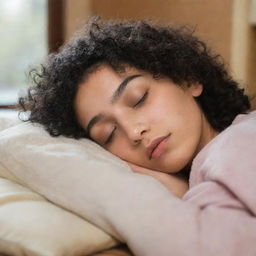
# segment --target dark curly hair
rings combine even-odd
[[[165,25],[156,25],[147,21],[103,21],[98,18],[92,18],[70,43],[62,47],[58,53],[50,54],[44,64],[38,69],[32,71],[33,85],[29,88],[26,96],[18,98],[22,111],[31,111],[27,120],[42,124],[52,136],[62,135],[75,138],[87,137],[87,132],[78,124],[74,108],[74,99],[80,82],[103,63],[108,65],[118,72],[123,72],[126,65],[151,73],[156,79],[160,76],[168,77],[175,83],[181,86],[186,83],[200,82],[203,86],[203,93],[196,99],[212,127],[217,131],[221,131],[231,124],[236,115],[240,113],[246,113],[250,108],[248,97],[244,94],[244,90],[239,87],[238,83],[231,78],[226,69],[220,56],[212,53],[206,44],[193,35],[194,31],[185,26],[181,27],[173,27]]]

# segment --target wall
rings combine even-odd
[[[255,73],[256,65],[256,24],[250,24],[250,13],[256,13],[256,5],[252,6],[253,1],[249,0],[234,0],[233,8],[232,25],[233,23],[231,36],[232,35],[230,47],[231,53],[229,62],[233,72],[234,77],[241,82],[243,86],[246,90],[249,95],[253,97],[256,93],[256,71]],[[253,101],[254,108],[256,108],[256,98]]]
[[[88,0],[65,0],[65,10],[64,19],[65,23],[64,25],[65,29],[64,30],[65,38],[66,42],[73,34],[76,30],[81,28],[81,27],[89,17],[93,15],[91,5],[92,5],[92,1]]]
[[[196,29],[196,34],[200,37],[218,53],[223,57],[233,76],[240,81],[250,95],[256,94],[256,29],[249,25],[249,12],[253,12],[251,5],[253,0],[158,0],[66,0],[66,40],[71,36],[76,29],[80,28],[89,17],[93,15],[98,15],[105,19],[124,19],[128,18],[137,19],[148,19],[148,18],[162,22],[172,23],[178,25],[188,24]]]
[[[101,0],[92,0],[92,6],[94,13],[102,16],[102,18],[111,19],[112,17],[123,18],[128,18],[143,19],[149,17],[164,22],[170,22],[176,24],[189,24],[197,29],[197,34],[215,48],[217,52],[221,53],[225,59],[229,59],[230,55],[229,47],[230,41],[231,12],[232,0],[216,0],[212,1],[202,0],[144,0],[140,1],[134,0],[108,0],[108,5],[103,5]]]

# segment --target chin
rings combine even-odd
[[[176,174],[183,171],[185,169],[190,171],[192,160],[192,156],[188,155],[187,156],[179,157],[174,157],[167,159],[168,160],[164,162],[162,159],[161,164],[162,165],[157,166],[155,169],[161,172],[163,172],[171,174]]]

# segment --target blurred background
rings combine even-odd
[[[57,51],[60,45],[68,41],[74,32],[81,27],[88,18],[94,15],[98,15],[105,19],[150,19],[176,25],[182,25],[187,24],[196,29],[196,34],[218,53],[222,55],[231,73],[241,84],[246,90],[247,94],[252,97],[256,94],[256,0],[138,0],[7,0],[0,0],[0,108],[10,107],[16,102],[18,95],[25,91],[28,83],[26,76],[30,68],[41,62],[49,52]],[[255,99],[252,104],[256,107]]]

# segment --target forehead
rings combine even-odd
[[[105,65],[99,67],[96,71],[90,74],[84,81],[80,83],[75,99],[74,106],[75,110],[78,120],[83,127],[85,127],[87,123],[92,116],[97,114],[105,108],[110,105],[110,101],[112,96],[122,81],[128,76],[139,74],[143,73],[137,69],[129,67],[130,68],[126,68],[124,72],[120,73],[117,72],[110,67]]]
[[[116,91],[115,90],[122,81],[128,76],[130,76],[136,74],[143,73],[136,68],[128,67],[122,72],[118,72],[106,65],[103,65],[98,68],[93,73],[89,74],[85,81],[81,82],[77,93],[77,97],[78,99],[81,95],[84,96],[95,95],[93,96],[99,95],[106,96],[108,93]]]

